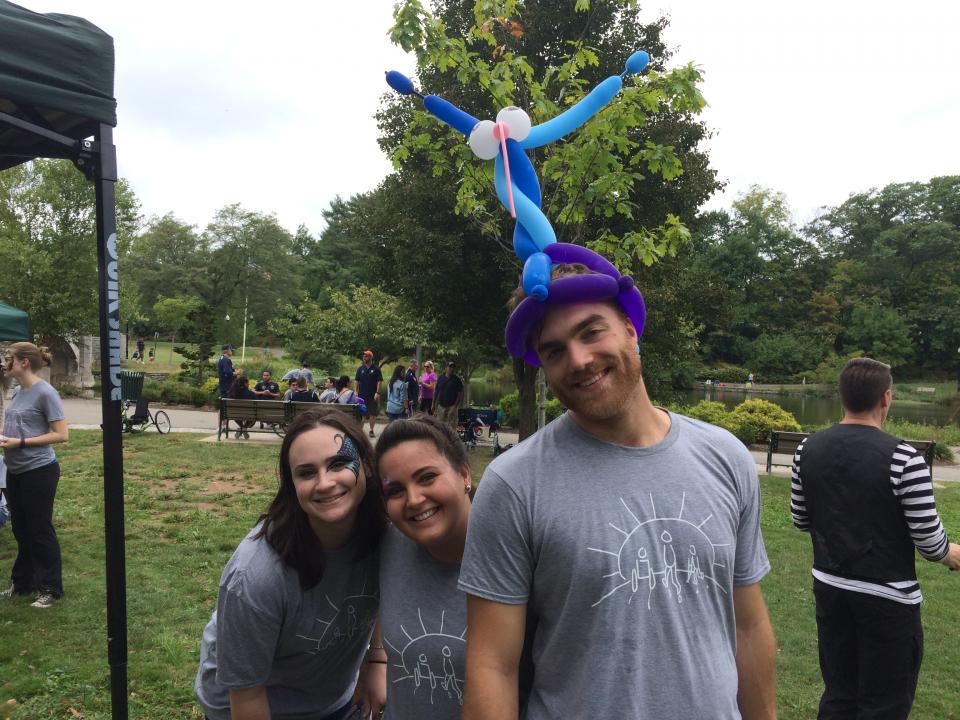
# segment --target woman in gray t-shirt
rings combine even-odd
[[[456,588],[471,506],[472,480],[465,447],[451,428],[431,416],[421,416],[388,424],[377,443],[377,468],[391,526],[382,541],[380,576],[381,599],[380,624],[386,663],[380,667],[388,695],[384,720],[455,720],[461,717],[465,683],[466,594]]]
[[[372,448],[360,429],[341,409],[319,407],[300,414],[287,428],[280,454],[280,484],[273,502],[231,557],[221,577],[216,610],[204,631],[195,691],[203,711],[210,720],[228,720],[232,717],[269,717],[273,720],[344,720],[358,716],[352,698],[362,699],[368,708],[373,701],[358,683],[359,672],[370,645],[379,603],[378,544],[386,521],[378,489],[372,478]]]
[[[0,441],[7,470],[6,494],[18,553],[11,574],[11,585],[0,594],[4,598],[37,593],[32,607],[47,608],[63,595],[60,547],[52,521],[54,499],[61,471],[51,445],[68,440],[68,430],[63,405],[57,392],[36,374],[41,368],[50,364],[50,353],[30,343],[22,342],[10,345],[4,353],[5,374],[19,383],[19,388],[5,409]]]

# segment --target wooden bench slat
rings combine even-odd
[[[229,421],[250,421],[284,425],[292,421],[296,416],[305,411],[322,407],[332,407],[341,412],[358,425],[362,419],[358,405],[308,402],[294,402],[274,400],[258,400],[222,398],[218,431],[218,440],[225,434],[229,437]]]
[[[792,463],[792,457],[799,445],[813,433],[800,433],[789,431],[772,431],[768,445],[766,471],[769,475],[773,466],[789,467]],[[932,468],[934,456],[935,441],[903,440],[916,449],[924,458],[928,466]],[[773,455],[775,454],[791,454],[791,464],[773,463]]]

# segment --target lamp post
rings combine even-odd
[[[241,365],[245,364],[245,352],[248,316],[247,312],[248,310],[248,294],[245,294],[244,313],[241,353]]]

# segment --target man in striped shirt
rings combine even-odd
[[[914,567],[914,547],[925,559],[945,564],[952,570],[960,570],[960,546],[949,542],[935,506],[929,469],[921,455],[910,445],[880,430],[892,401],[892,378],[889,366],[868,358],[849,360],[840,375],[839,388],[845,415],[839,424],[810,436],[797,449],[792,468],[791,514],[796,528],[810,532],[814,553],[813,575],[821,670],[825,686],[817,718],[823,720],[864,718],[901,720],[909,715],[922,658],[923,636],[920,615],[921,594]]]

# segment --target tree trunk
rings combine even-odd
[[[514,358],[513,363],[514,377],[519,396],[519,440],[522,440],[536,432],[537,428],[536,406],[537,400],[536,386],[537,368],[526,364],[522,359]]]

